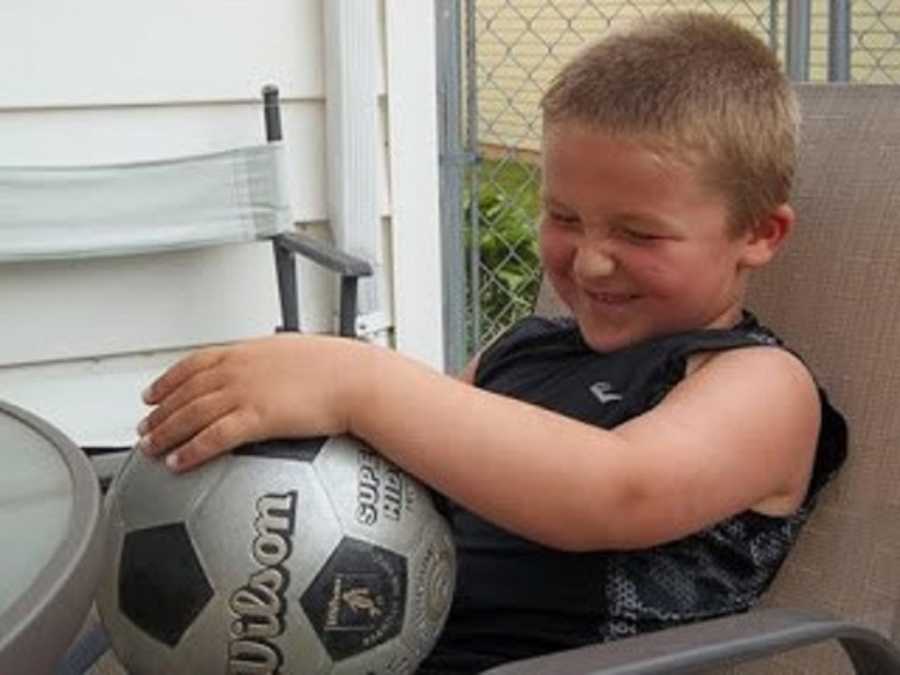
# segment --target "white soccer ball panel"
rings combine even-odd
[[[329,440],[313,464],[319,474],[331,500],[336,514],[347,535],[364,540],[369,539],[398,552],[410,551],[419,541],[422,529],[435,515],[430,496],[419,482],[361,442],[349,436],[339,436]]]
[[[207,492],[188,518],[188,527],[199,554],[217,592],[230,594],[246,584],[249,576],[274,563],[288,570],[291,596],[299,597],[341,538],[340,526],[333,513],[330,502],[309,463],[289,460],[240,456],[223,458],[217,462],[227,466],[227,471],[215,488]]]
[[[107,499],[104,504],[107,514],[107,531],[105,535],[102,569],[100,579],[102,580],[95,596],[95,600],[103,623],[107,628],[107,632],[111,632],[110,625],[116,621],[118,616],[116,609],[118,601],[119,569],[118,562],[120,558],[122,545],[125,532],[125,526],[117,500]]]
[[[209,489],[213,487],[224,471],[224,462],[213,461],[186,473],[176,474],[167,469],[162,461],[145,456],[142,452],[135,450],[131,454],[126,464],[114,480],[107,499],[120,501],[123,517],[129,529],[142,528],[183,520],[192,509],[193,504]]]
[[[179,674],[212,674],[254,672],[253,667],[261,669],[257,672],[268,672],[267,666],[283,675],[324,675],[330,668],[330,659],[297,612],[290,612],[290,597],[284,614],[256,616],[252,622],[242,622],[236,619],[228,597],[218,593],[184,636],[178,647],[179,654],[185,655]],[[245,664],[252,664],[251,668],[241,668]]]
[[[434,520],[423,536],[419,546],[409,558],[410,592],[408,598],[406,623],[401,636],[419,662],[423,660],[433,648],[443,628],[452,603],[455,587],[456,563],[455,547],[450,529],[443,517]]]

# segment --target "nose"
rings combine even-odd
[[[592,242],[584,241],[577,249],[574,262],[574,272],[577,277],[584,280],[608,276],[616,270],[616,263],[614,258],[603,242]]]

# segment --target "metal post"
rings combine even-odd
[[[466,116],[467,120],[466,139],[467,153],[477,162],[471,167],[469,185],[470,249],[469,273],[470,277],[469,298],[471,309],[471,332],[473,349],[477,351],[481,345],[480,270],[480,245],[479,178],[477,163],[479,157],[478,134],[478,92],[476,50],[476,0],[465,0],[466,29],[465,34],[466,48],[465,52],[466,64]]]
[[[282,319],[282,325],[276,328],[277,331],[299,331],[299,297],[295,262],[293,253],[279,245],[279,238],[275,237],[272,241],[276,270]],[[275,84],[267,84],[262,89],[264,122],[265,134],[267,142],[278,142],[283,140],[280,106],[279,89]]]
[[[279,91],[277,86],[273,84],[267,84],[262,89],[264,112],[265,133],[267,142],[282,141],[282,129],[280,111]]]
[[[770,0],[769,5],[769,24],[768,28],[769,36],[769,47],[777,54],[780,48],[779,33],[779,27],[778,0]]]
[[[437,77],[439,113],[441,240],[443,255],[444,334],[445,368],[450,373],[460,372],[466,363],[465,292],[465,261],[463,227],[463,185],[466,163],[462,140],[462,111],[461,100],[462,80],[461,61],[462,13],[460,0],[434,0],[435,7],[438,72]]]
[[[791,0],[787,7],[787,51],[786,55],[788,76],[795,81],[805,81],[809,80],[811,0]]]
[[[831,0],[829,8],[829,37],[828,80],[832,82],[849,82],[851,78],[851,23],[852,19],[851,0]]]

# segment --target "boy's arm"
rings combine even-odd
[[[816,390],[806,369],[789,353],[773,348],[746,348],[719,353],[675,388],[657,408],[609,432],[521,402],[481,390],[435,372],[396,353],[347,341],[307,338],[275,338],[239,349],[202,353],[168,372],[147,396],[150,403],[162,403],[148,420],[144,444],[154,454],[178,445],[183,469],[246,441],[271,436],[352,432],[418,477],[497,524],[546,545],[569,550],[643,547],[681,537],[748,508],[787,513],[803,500],[815,449],[820,410]]]
[[[378,377],[373,401],[353,418],[354,431],[401,465],[486,518],[544,544],[570,550],[640,548],[681,537],[741,511],[757,507],[772,514],[792,512],[802,503],[812,466],[819,423],[819,398],[808,371],[797,359],[782,350],[760,347],[721,352],[679,385],[657,407],[609,432],[520,402],[469,387],[449,386],[424,370],[398,378]]]

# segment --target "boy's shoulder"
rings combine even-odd
[[[729,328],[708,328],[691,330],[650,339],[635,346],[657,350],[662,349],[668,351],[676,358],[687,358],[699,353],[711,354],[749,347],[779,347],[778,352],[789,352],[796,356],[774,331],[761,323],[751,312],[744,310],[738,323]]]

